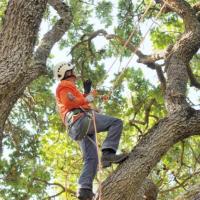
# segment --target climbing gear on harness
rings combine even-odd
[[[91,116],[89,112],[85,113],[87,112],[84,112],[84,117],[80,120],[82,120],[83,127],[82,125],[81,135],[80,133],[79,136],[78,135],[77,140],[82,140],[88,133],[92,119],[91,120]]]
[[[84,91],[84,94],[89,94],[91,90],[92,82],[90,79],[83,82]]]
[[[72,110],[66,114],[66,121],[68,125],[69,126],[70,126],[77,121],[80,117],[84,115],[83,111],[81,109],[77,108]]]
[[[69,130],[77,120],[81,120],[81,129],[80,133],[77,137],[76,140],[82,140],[87,134],[88,133],[92,118],[91,120],[91,114],[89,110],[84,110],[80,108],[76,108],[78,109],[74,109],[67,113],[66,118],[66,120]]]
[[[103,168],[110,167],[112,163],[118,164],[123,162],[124,161],[128,158],[128,154],[126,153],[124,153],[117,155],[115,153],[108,151],[110,150],[106,151],[104,148],[103,154],[101,159],[102,167]]]
[[[92,200],[94,196],[94,194],[91,189],[84,188],[80,188],[77,193],[77,198],[80,200]]]
[[[66,71],[73,70],[74,68],[74,66],[70,63],[65,62],[61,62],[57,64],[54,68],[54,75],[55,79],[60,80],[62,80],[64,78],[65,74]]]

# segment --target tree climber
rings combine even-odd
[[[94,195],[92,191],[93,183],[94,178],[97,172],[98,158],[98,154],[96,144],[96,137],[95,133],[94,126],[91,116],[91,112],[92,110],[90,104],[94,100],[94,96],[91,92],[91,86],[92,82],[90,80],[84,81],[83,85],[84,87],[84,95],[79,91],[75,85],[77,78],[74,71],[74,67],[71,63],[61,62],[55,66],[54,71],[54,75],[56,79],[60,81],[57,87],[56,92],[56,100],[59,111],[63,122],[68,128],[68,133],[71,138],[79,143],[83,154],[84,162],[83,168],[78,182],[79,184],[79,188],[77,194],[78,199],[83,200],[92,200]],[[112,163],[121,163],[127,158],[128,154],[122,154],[116,155],[117,150],[123,126],[122,120],[95,112],[95,120],[97,131],[98,132],[108,131],[107,137],[103,143],[102,148],[102,155],[101,162],[102,168],[110,167]]]

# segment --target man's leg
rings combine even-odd
[[[82,170],[81,175],[79,179],[79,188],[80,186],[78,197],[80,199],[90,199],[90,196],[92,200],[92,191],[93,181],[95,176],[97,172],[98,158],[95,140],[95,134],[94,134],[86,136],[83,140],[80,141],[80,146],[83,153],[84,165]]]
[[[100,113],[95,113],[95,118],[97,130],[97,132],[109,131],[108,132],[107,136],[103,143],[102,148],[103,155],[102,158],[102,163],[103,167],[108,167],[112,164],[110,163],[119,163],[126,159],[127,158],[127,154],[115,155],[116,152],[118,147],[122,131],[123,127],[123,123],[122,120],[110,116],[99,114]],[[94,133],[94,128],[92,125],[89,131],[90,134]]]

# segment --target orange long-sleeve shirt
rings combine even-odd
[[[61,117],[64,123],[66,113],[75,108],[79,108],[81,107],[84,109],[90,109],[90,106],[83,94],[79,91],[75,85],[75,84],[70,81],[64,80],[62,80],[57,87],[56,92],[56,100],[57,104]],[[66,94],[70,93],[75,97],[73,100],[69,99],[68,95]]]

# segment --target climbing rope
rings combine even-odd
[[[100,157],[100,152],[98,143],[97,128],[96,123],[95,112],[96,111],[92,110],[92,119],[94,128],[95,136],[95,142],[88,136],[87,136],[90,141],[95,145],[97,152],[98,161],[99,171],[98,176],[99,174],[99,196],[98,200],[101,200],[102,192],[102,184],[101,175],[103,171],[103,170]],[[90,124],[89,124],[87,132],[88,134]]]
[[[123,69],[122,69],[121,73],[120,73],[115,81],[114,80],[113,86],[108,95],[108,97],[110,97],[114,91],[116,86],[116,82],[117,84],[118,82],[122,76],[135,55],[136,51],[138,51],[138,50],[143,43],[149,33],[151,29],[155,23],[155,21],[153,21],[143,37],[141,41],[137,47],[136,46],[135,50],[130,58]],[[159,12],[156,16],[155,19],[157,19],[161,14],[166,5],[166,3],[164,3]],[[135,29],[131,34],[129,38],[125,43],[123,47],[126,47],[129,43],[131,39],[133,36]],[[144,13],[143,17],[141,18],[143,19],[147,13],[151,5],[151,2],[150,4]],[[114,63],[117,61],[118,57],[117,57],[109,69],[109,71],[112,66],[113,68]]]
[[[125,52],[125,47],[127,47],[135,33],[135,30],[133,30],[126,41],[125,42],[121,50],[119,52],[119,47],[118,50],[119,54],[123,54],[124,50]],[[152,3],[152,2],[151,0],[150,4],[149,4],[141,18],[139,19],[137,24],[136,27],[139,26],[140,21],[143,21],[145,16],[146,16],[148,12],[151,7]],[[106,74],[108,74],[116,62],[117,62],[118,58],[117,56],[110,66],[106,72]],[[97,84],[101,85],[102,81],[104,81],[105,77],[104,75],[103,77]]]
[[[92,110],[92,117],[94,126],[95,134],[95,138],[97,153],[98,157],[99,171],[99,200],[101,200],[102,190],[102,182],[101,178],[102,172],[103,171],[100,157],[100,152],[98,142],[97,130],[96,123],[95,112],[96,111]]]
[[[100,157],[100,153],[98,144],[97,131],[95,115],[95,111],[93,109],[92,112],[92,119],[94,127],[95,135],[95,142],[89,137],[88,137],[91,142],[96,146],[98,159],[99,169],[99,199],[97,200],[101,200],[102,192],[102,183],[101,176],[103,169],[102,171],[102,166]],[[128,68],[128,66],[133,58],[136,52],[144,41],[148,34],[149,34],[150,30],[153,26],[155,22],[152,22],[152,23],[146,32],[144,36],[138,46],[133,53],[133,54],[126,64],[124,68],[122,70],[120,74],[115,81],[113,85],[112,89],[109,93],[109,96],[111,96],[115,89],[116,85],[115,85],[121,77],[126,69]],[[123,52],[125,47],[129,44],[134,34],[135,30],[132,32],[127,40],[123,46],[122,52]],[[146,15],[152,4],[152,2],[151,2],[145,11],[141,19],[143,20]],[[157,19],[161,14],[166,4],[167,3],[164,3],[159,12],[156,16],[155,18]],[[114,61],[109,68],[107,72],[109,72],[116,62],[118,58],[118,56]],[[89,128],[88,129],[89,131]]]

